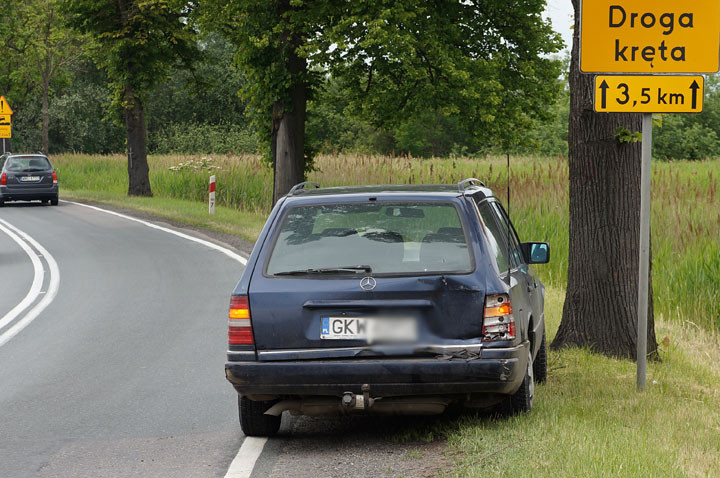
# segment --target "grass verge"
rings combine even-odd
[[[165,218],[192,226],[199,227],[237,236],[251,242],[256,240],[264,224],[266,217],[264,213],[247,212],[217,205],[214,216],[209,216],[207,204],[201,202],[171,198],[153,197],[128,197],[125,193],[81,190],[61,190],[61,199],[88,201],[131,209]]]
[[[640,393],[635,390],[635,362],[607,358],[581,349],[549,351],[549,382],[536,387],[535,407],[529,415],[501,418],[485,415],[468,415],[451,422],[439,419],[395,437],[401,440],[430,440],[440,437],[448,440],[448,453],[455,455],[456,469],[444,471],[446,476],[477,477],[499,476],[516,477],[600,477],[617,476],[624,477],[677,476],[704,477],[717,476],[720,464],[720,337],[695,327],[657,317],[656,326],[659,337],[669,338],[661,349],[662,362],[649,363],[647,391]],[[560,321],[565,291],[560,288],[549,288],[546,301],[548,339],[554,337]]]

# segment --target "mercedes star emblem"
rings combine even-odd
[[[371,277],[366,277],[360,280],[360,286],[363,290],[367,291],[371,291],[375,288],[377,284],[375,279]]]

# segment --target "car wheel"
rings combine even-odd
[[[264,413],[276,402],[270,401],[254,401],[250,400],[245,397],[238,397],[239,417],[240,422],[243,433],[248,436],[272,436],[278,432],[281,422],[281,416],[264,415]]]
[[[3,207],[5,204],[4,199],[0,198],[0,207]]]
[[[534,379],[532,355],[531,350],[528,350],[528,359],[525,376],[520,387],[509,399],[510,411],[512,414],[525,413],[530,412],[533,406],[534,392]]]
[[[51,199],[50,200],[50,204],[54,206],[57,206],[59,203],[59,198],[57,196]]]
[[[545,383],[547,378],[547,358],[546,343],[545,332],[543,331],[542,341],[541,342],[540,347],[533,363],[534,379],[536,383]]]

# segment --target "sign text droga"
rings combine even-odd
[[[651,12],[630,12],[619,5],[610,5],[609,10],[609,28],[614,29],[627,28],[650,29],[657,28],[662,30],[662,35],[669,36],[678,28],[694,28],[694,14],[690,12],[682,13],[676,18],[676,13],[666,12],[658,16]],[[615,50],[614,56],[616,61],[635,61],[642,60],[651,63],[657,60],[665,62],[670,61],[682,62],[686,61],[686,47],[682,45],[675,45],[664,39],[657,45],[634,45],[624,44],[620,38],[614,38]]]
[[[645,74],[716,73],[720,67],[720,0],[580,0],[580,67],[582,72],[613,74],[632,73]]]

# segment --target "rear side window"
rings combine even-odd
[[[508,247],[506,239],[506,232],[501,228],[496,216],[489,203],[486,201],[478,204],[478,210],[484,224],[484,231],[487,238],[500,274],[508,270]]]
[[[12,156],[7,161],[7,171],[21,172],[44,171],[51,169],[50,163],[46,158],[37,156]]]
[[[374,274],[459,273],[472,272],[472,261],[464,230],[455,205],[451,203],[431,203],[403,202],[388,204],[384,203],[317,205],[294,207],[286,216],[271,254],[266,271],[267,275],[284,275],[290,273],[366,273],[365,269],[337,271],[331,269],[365,266]]]

